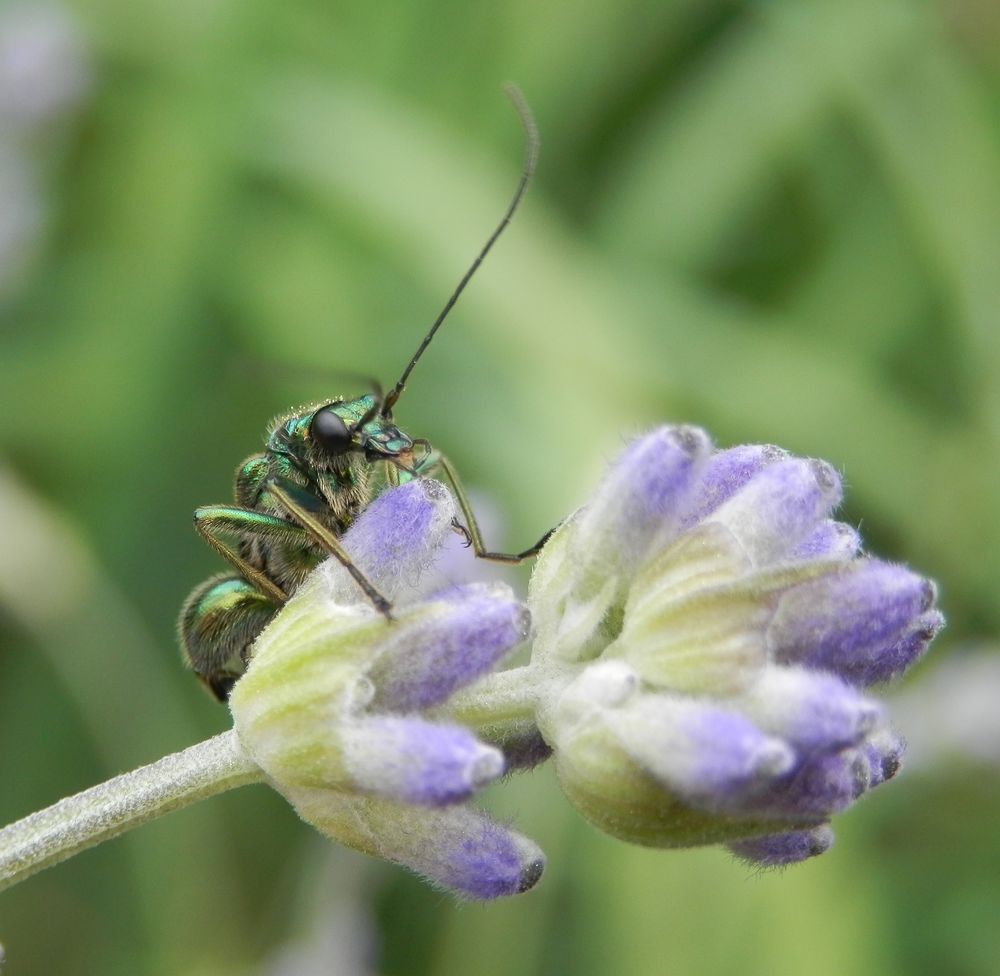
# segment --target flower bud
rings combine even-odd
[[[780,867],[799,862],[826,852],[834,843],[834,834],[828,825],[821,825],[809,830],[786,832],[743,839],[729,844],[729,848],[739,859],[762,868]]]
[[[540,875],[544,859],[533,843],[460,805],[479,789],[504,774],[504,754],[464,726],[424,711],[446,705],[453,693],[491,670],[527,634],[530,618],[506,586],[481,584],[453,587],[430,598],[413,599],[418,579],[452,530],[455,506],[450,494],[438,483],[417,479],[386,492],[370,505],[342,541],[355,566],[393,603],[391,620],[370,606],[351,575],[334,559],[322,565],[298,590],[259,637],[246,672],[234,686],[229,702],[242,746],[305,820],[346,844],[408,866],[435,882],[470,897],[488,898],[528,889]]]
[[[459,805],[416,811],[406,805],[320,789],[286,788],[281,790],[302,818],[329,838],[360,851],[405,866],[440,887],[472,899],[483,900],[522,893],[535,886],[543,871],[546,859],[538,847],[526,837],[496,823],[478,811]]]
[[[727,841],[738,856],[764,866],[790,863],[826,850],[832,841],[828,819],[892,774],[898,765],[899,741],[888,731],[883,707],[856,689],[900,673],[922,652],[941,625],[933,584],[905,568],[862,557],[857,531],[830,517],[843,494],[839,475],[825,462],[794,458],[770,447],[741,447],[706,455],[708,439],[688,429],[665,428],[637,440],[612,467],[590,503],[563,524],[541,556],[528,596],[537,627],[531,662],[555,679],[539,710],[539,730],[552,748],[562,788],[585,817],[611,834],[637,843],[668,847]]]

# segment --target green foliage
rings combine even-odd
[[[258,446],[269,417],[297,402],[364,391],[346,371],[393,380],[503,209],[520,167],[521,134],[499,84],[516,79],[536,113],[543,141],[540,168],[523,208],[413,376],[395,416],[409,434],[428,437],[501,506],[510,529],[492,545],[523,548],[584,498],[623,435],[665,419],[704,424],[722,444],[767,440],[832,461],[847,474],[850,510],[872,547],[940,580],[951,643],[999,631],[1000,299],[1000,21],[989,4],[800,0],[574,4],[214,0],[77,3],[93,62],[94,88],[75,118],[45,148],[50,211],[43,251],[0,307],[3,481],[0,571],[0,815],[6,820],[225,727],[228,717],[180,667],[172,622],[189,587],[221,565],[188,528],[196,505],[229,499],[233,468]],[[344,972],[374,919],[380,973],[512,973],[879,973],[991,973],[998,957],[995,837],[1000,798],[976,792],[969,774],[901,778],[889,814],[873,799],[838,826],[838,848],[815,863],[756,879],[717,851],[663,855],[598,837],[567,809],[544,772],[509,785],[496,802],[548,851],[549,875],[532,895],[488,908],[459,908],[394,871],[328,848],[267,790],[246,789],[170,818],[3,894],[0,931],[13,972],[126,974],[262,972],[297,937],[315,954],[315,971]],[[955,827],[980,803],[969,833]],[[943,894],[960,886],[962,911]]]

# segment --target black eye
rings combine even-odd
[[[352,437],[351,432],[340,417],[329,409],[323,409],[316,413],[310,425],[310,433],[313,440],[331,454],[343,453],[352,447]]]

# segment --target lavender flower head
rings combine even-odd
[[[715,451],[703,430],[665,426],[633,442],[609,471],[591,501],[564,523],[542,552],[531,582],[529,603],[536,628],[530,667],[548,678],[538,702],[538,729],[553,753],[563,790],[584,816],[615,837],[650,846],[673,847],[723,842],[744,859],[766,866],[790,863],[825,851],[833,840],[827,821],[898,770],[902,743],[889,729],[883,708],[865,689],[899,675],[923,652],[942,624],[932,583],[905,568],[862,555],[856,531],[830,518],[841,499],[841,481],[831,466],[758,445]]]
[[[451,531],[456,509],[451,495],[436,481],[414,481],[388,492],[374,502],[344,538],[344,546],[362,573],[393,602],[393,621],[388,621],[361,599],[356,584],[335,559],[320,567],[258,639],[249,668],[234,688],[230,702],[240,743],[303,818],[328,836],[354,848],[403,864],[443,887],[470,898],[490,898],[526,890],[538,880],[545,859],[532,842],[463,804],[473,793],[505,772],[504,755],[462,726],[433,714],[458,689],[491,669],[527,635],[528,615],[507,586],[471,583],[419,600],[415,584]]]

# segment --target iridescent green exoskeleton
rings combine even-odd
[[[508,90],[526,130],[526,159],[518,187],[504,215],[421,342],[395,386],[385,397],[375,391],[350,399],[338,398],[282,415],[271,424],[264,451],[245,460],[236,471],[234,504],[207,505],[194,511],[195,529],[236,571],[208,578],[191,593],[182,609],[177,629],[187,663],[221,701],[247,666],[251,645],[261,630],[317,564],[331,555],[339,560],[353,576],[361,592],[383,616],[391,619],[391,605],[353,564],[338,539],[380,491],[404,478],[436,474],[452,485],[466,524],[454,523],[478,557],[516,563],[537,553],[549,534],[523,553],[511,554],[486,551],[471,507],[452,465],[424,439],[413,439],[394,425],[391,414],[411,372],[484,257],[510,221],[531,177],[537,153],[537,134],[529,112],[517,90]]]

